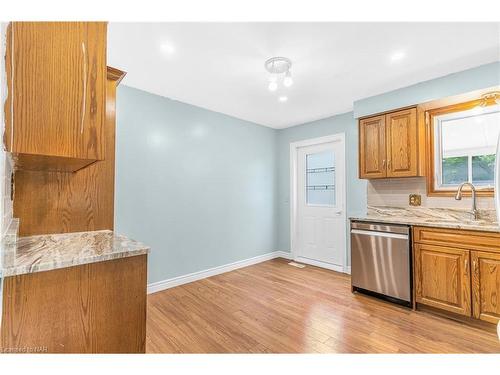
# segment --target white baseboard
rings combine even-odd
[[[341,265],[337,265],[319,261],[307,258],[301,257],[296,257],[295,260],[297,262],[311,265],[331,270],[338,272],[344,273],[344,267]]]
[[[345,273],[350,275],[351,273],[351,266],[346,266],[344,272]]]
[[[277,258],[291,259],[291,253],[283,251],[275,251],[247,259],[216,267],[168,279],[148,284],[147,289],[147,293],[150,294],[174,287],[199,280],[248,266],[266,261]]]

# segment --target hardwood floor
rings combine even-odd
[[[287,260],[276,259],[153,294],[148,296],[147,352],[154,353],[465,353],[500,352],[500,344],[496,334],[424,312],[416,312],[366,296],[350,293],[350,276],[311,266],[301,269],[289,266]]]

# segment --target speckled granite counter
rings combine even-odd
[[[98,231],[19,237],[14,245],[4,246],[2,268],[0,268],[0,275],[4,277],[51,270],[115,259],[145,254],[149,253],[149,247],[141,243],[107,230]]]
[[[382,207],[374,206],[369,206],[366,215],[356,215],[349,218],[352,220],[360,220],[364,221],[421,226],[435,227],[495,232],[500,232],[500,227],[495,220],[494,211],[480,211],[480,220],[471,220],[470,213],[464,210],[420,207],[412,208]]]

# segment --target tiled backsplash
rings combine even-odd
[[[451,197],[428,197],[426,194],[426,181],[425,177],[417,177],[413,178],[386,179],[374,180],[369,180],[367,186],[367,200],[368,206],[409,207],[409,194],[421,194],[421,207],[471,209],[471,198],[464,197],[462,200],[458,201]],[[495,209],[494,201],[492,197],[477,197],[478,209],[491,210]]]

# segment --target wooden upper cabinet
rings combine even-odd
[[[416,108],[410,108],[386,114],[362,119],[359,122],[359,152],[360,166],[359,177],[367,179],[380,178],[413,177],[422,175],[424,150],[420,150],[424,144],[425,124],[418,125]]]
[[[387,163],[387,177],[408,177],[417,175],[417,117],[415,108],[396,112],[386,115]]]
[[[471,316],[471,294],[470,251],[461,249],[422,244],[415,244],[414,248],[415,256],[415,288],[416,302],[449,311],[466,316]]]
[[[7,126],[4,140],[8,151],[12,152],[18,168],[32,170],[63,170],[74,171],[104,157],[104,136],[106,77],[106,46],[107,24],[100,22],[14,22],[9,24],[7,35],[6,67],[7,71],[8,96],[5,108]]]
[[[359,125],[359,174],[360,178],[383,178],[387,176],[386,163],[386,151],[385,116],[377,116],[360,120]]]
[[[495,324],[500,320],[500,253],[494,253],[475,251],[471,251],[472,265],[472,283],[473,311],[474,317]]]

